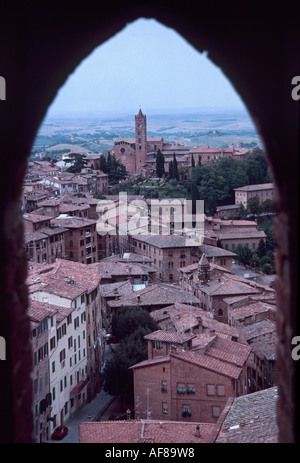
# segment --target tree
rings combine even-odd
[[[100,169],[103,173],[107,173],[107,170],[106,159],[104,155],[101,155],[100,158]]]
[[[191,165],[193,169],[195,167],[195,163],[194,158],[192,153],[191,161]]]
[[[260,260],[263,256],[267,255],[266,254],[266,244],[264,240],[265,239],[260,239],[256,252]]]
[[[272,200],[271,199],[267,199],[261,203],[261,212],[266,213],[272,213],[274,209],[274,204]]]
[[[236,252],[237,256],[237,260],[245,265],[249,265],[251,261],[252,253],[250,249],[246,246],[239,244],[237,247]]]
[[[119,309],[112,317],[112,333],[116,338],[118,342],[122,341],[125,337],[133,333],[139,326],[143,326],[145,329],[149,329],[149,332],[154,331],[159,328],[154,319],[150,316],[148,312],[139,306],[124,306]]]
[[[173,154],[173,177],[171,177],[177,180],[177,181],[179,180],[179,176],[177,160],[174,152]]]
[[[133,397],[133,371],[128,369],[133,365],[147,358],[147,343],[143,336],[153,331],[155,331],[160,328],[156,322],[147,311],[138,306],[123,306],[113,315],[112,322],[112,333],[117,339],[119,344],[112,356],[107,362],[105,366],[104,373],[105,380],[104,387],[104,391],[112,395],[119,395],[128,400],[132,401]]]
[[[268,164],[266,156],[263,150],[259,148],[255,148],[249,155],[247,160],[245,164],[246,164],[247,173],[249,178],[249,184],[253,184],[270,183],[270,177]]]
[[[162,150],[158,149],[156,159],[156,173],[157,177],[161,178],[163,177],[165,172],[164,161],[164,156],[161,151]]]
[[[73,153],[70,155],[74,160],[73,165],[70,166],[66,171],[73,173],[80,173],[83,168],[87,165],[86,155],[84,155],[80,153]]]
[[[169,179],[173,179],[173,174],[174,176],[173,171],[173,161],[170,161],[169,166]]]
[[[260,202],[258,197],[256,196],[255,196],[251,198],[250,197],[247,203],[247,209],[251,215],[259,215],[261,212]]]
[[[265,263],[262,268],[263,273],[270,275],[271,274],[274,272],[273,266],[269,263]]]
[[[128,369],[133,365],[147,358],[147,344],[143,337],[149,332],[140,326],[130,335],[125,338],[117,347],[111,358],[106,363],[104,370],[104,375],[105,381],[103,390],[111,395],[117,396],[119,395],[129,401],[132,401],[134,392],[133,387],[133,371]]]
[[[238,212],[237,214],[239,219],[245,219],[246,217],[246,210],[243,204],[244,203],[240,203],[238,208]]]
[[[111,155],[110,152],[108,152],[106,164],[106,172],[108,175],[108,180],[111,182],[119,182],[117,181],[122,180],[127,177],[126,176],[127,174],[125,166],[120,161],[116,159],[115,155]]]

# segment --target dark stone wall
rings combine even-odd
[[[140,17],[151,17],[176,30],[200,52],[206,50],[210,59],[222,69],[244,101],[264,141],[279,193],[276,235],[278,242],[277,262],[278,278],[278,329],[279,337],[278,354],[280,399],[278,404],[280,436],[280,442],[295,442],[295,395],[296,363],[291,360],[291,338],[297,334],[296,316],[297,311],[298,173],[299,140],[298,135],[299,103],[291,99],[291,78],[300,74],[299,57],[299,8],[294,0],[277,3],[269,1],[235,2],[197,2],[197,5],[156,1],[136,2],[132,0],[111,2],[57,3],[53,0],[48,8],[44,2],[27,1],[17,5],[1,6],[0,25],[0,75],[6,79],[6,101],[0,101],[0,145],[2,161],[0,172],[1,232],[1,257],[0,276],[1,286],[0,335],[6,339],[8,359],[0,362],[1,373],[0,397],[1,427],[0,440],[4,442],[31,442],[33,429],[31,412],[31,357],[28,322],[26,318],[27,293],[25,284],[26,266],[22,245],[22,220],[19,208],[19,199],[28,155],[35,136],[49,106],[68,76],[93,49],[111,37],[128,23]]]

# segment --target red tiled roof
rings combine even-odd
[[[147,340],[158,340],[164,342],[170,342],[178,344],[182,344],[189,341],[194,338],[194,335],[188,334],[183,334],[176,332],[166,331],[162,330],[158,330],[156,331],[151,333],[143,337]]]
[[[79,426],[80,443],[175,443],[185,443],[194,444],[209,443],[215,434],[217,425],[210,423],[200,423],[173,421],[142,420],[138,421],[117,421],[82,423]],[[199,424],[200,436],[196,436],[196,428]]]
[[[28,268],[27,284],[29,288],[30,293],[37,291],[44,291],[64,297],[74,299],[85,292],[90,292],[96,288],[100,282],[101,276],[95,267],[71,261],[61,259],[57,259],[54,264],[42,267],[31,265]]]
[[[235,379],[239,379],[238,378],[241,372],[241,368],[236,366],[214,358],[204,355],[196,353],[190,350],[185,351],[180,353],[173,354],[175,353],[170,353],[170,356],[173,356],[180,360],[185,361],[194,365],[200,367],[216,372],[222,375],[230,377]]]
[[[238,191],[254,191],[259,190],[274,189],[274,187],[273,183],[263,183],[265,184],[249,185],[242,187],[236,188],[233,190]]]
[[[277,410],[278,390],[276,386],[268,389],[245,395],[234,399],[231,405],[227,407],[227,415],[225,412],[225,418],[221,424],[221,428],[215,440],[216,443],[278,443],[278,437]]]
[[[108,303],[112,307],[118,307],[126,305],[135,305],[139,304],[141,306],[166,305],[170,305],[177,302],[186,303],[190,303],[199,304],[200,301],[192,294],[174,287],[166,287],[166,285],[154,285],[146,287],[148,288],[135,292],[135,297],[127,297],[121,298],[117,301],[112,301]]]

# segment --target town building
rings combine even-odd
[[[163,420],[190,421],[217,423],[229,397],[236,397],[248,393],[247,363],[252,349],[248,345],[226,339],[214,334],[209,336],[205,333],[194,335],[159,330],[144,337],[148,342],[148,359],[132,366],[134,377],[134,396],[138,397],[139,409],[134,409],[142,418],[144,411],[149,412],[151,419]],[[193,349],[193,339],[198,336],[198,341]]]
[[[129,234],[128,237],[129,248],[135,253],[153,259],[153,266],[157,271],[157,280],[163,282],[178,282],[180,277],[178,269],[194,263],[198,262],[198,248],[201,243],[197,243],[181,235],[133,235]]]
[[[97,262],[99,258],[98,255],[98,244],[99,236],[96,230],[96,225],[97,221],[85,218],[71,217],[61,215],[55,219],[51,219],[51,225],[55,227],[66,229],[68,230],[65,234],[65,250],[66,258],[73,261],[89,264]]]
[[[129,174],[136,174],[148,177],[156,177],[156,162],[157,150],[161,151],[165,160],[165,173],[169,173],[169,165],[175,153],[179,169],[185,167],[188,176],[191,173],[192,155],[198,164],[200,158],[201,164],[211,163],[223,157],[227,157],[242,160],[247,159],[249,149],[232,147],[228,148],[214,148],[207,146],[188,146],[178,143],[166,143],[162,137],[147,137],[147,119],[140,109],[138,113],[135,117],[135,138],[115,138],[112,152],[115,156],[117,160],[121,161]]]
[[[25,233],[24,235],[26,258],[28,261],[32,262],[49,264],[55,262],[55,258],[66,258],[65,247],[65,240],[64,236],[67,231],[68,230],[60,227],[48,227],[40,226],[38,230],[31,233]]]
[[[233,204],[235,205],[228,205],[220,206],[216,206],[216,210],[215,217],[218,218],[226,218],[229,216],[234,216],[238,214],[239,206],[238,204]]]
[[[56,317],[59,307],[40,302],[34,301],[30,299],[27,312],[30,322],[32,351],[33,355],[33,368],[32,372],[33,384],[33,409],[35,442],[45,442],[50,438],[51,432],[50,419],[51,415],[52,397],[50,387],[51,377],[51,373],[49,361],[51,332],[55,329],[56,323]]]
[[[181,275],[180,282],[180,287],[186,291],[191,292],[201,301],[201,308],[212,313],[215,319],[227,323],[228,321],[228,306],[225,300],[226,298],[250,295],[274,294],[274,289],[261,285],[254,281],[233,274],[229,272],[224,268],[209,263],[204,253],[198,264],[194,264],[181,269],[179,269]]]
[[[235,193],[235,204],[243,204],[245,208],[247,208],[249,199],[255,197],[259,199],[260,204],[265,201],[269,199],[270,200],[275,200],[275,189],[273,183],[264,183],[266,184],[248,185],[234,189]]]
[[[220,244],[225,250],[229,250],[235,252],[238,246],[239,245],[246,246],[252,251],[256,250],[261,239],[264,241],[266,240],[266,235],[264,231],[258,229],[257,221],[243,220],[222,220],[218,218],[213,218],[205,217],[205,230],[211,230],[215,235]]]
[[[185,443],[191,445],[193,450],[196,444],[212,443],[221,444],[231,444],[278,443],[278,414],[277,409],[278,387],[268,389],[234,398],[229,398],[219,418],[217,423],[205,423],[197,421],[191,422],[183,421],[154,420],[149,418],[132,420],[130,417],[122,421],[109,421],[87,422],[79,424],[79,435],[80,443],[125,444],[151,443],[156,444],[172,444]],[[187,451],[184,457],[189,457],[189,448],[181,449]],[[158,449],[154,448],[153,455],[158,456]],[[109,448],[110,456],[112,456],[113,449]],[[119,453],[118,458],[123,454]]]
[[[154,310],[169,306],[177,302],[199,306],[200,302],[199,299],[192,294],[180,289],[180,288],[172,285],[162,284],[152,284],[141,290],[136,291],[131,295],[125,295],[114,301],[107,302],[108,305],[112,314],[120,307],[125,306],[134,306],[138,305],[146,310],[150,313]]]
[[[64,395],[66,401],[76,398],[75,405],[80,406],[84,401],[91,400],[100,389],[102,380],[101,371],[104,360],[104,348],[100,299],[100,285],[101,277],[95,268],[88,265],[61,259],[57,259],[55,263],[50,265],[34,264],[29,264],[27,282],[30,299],[52,305],[61,307],[57,320],[56,328],[60,328],[63,339],[60,344],[64,346],[59,350],[55,347],[51,353],[51,345],[48,351],[56,357],[65,348],[66,359],[73,354],[72,361],[67,360],[62,367],[64,353],[59,359],[52,358],[56,365],[60,366],[54,370],[59,377],[59,388],[61,388],[61,379],[63,379],[63,392],[65,388],[64,384],[66,380],[68,387]],[[71,413],[69,405],[64,408],[60,399],[60,409],[58,410],[60,422]],[[73,377],[72,384],[64,376],[68,376],[70,367],[74,368],[77,364],[76,378]],[[73,393],[75,397],[71,397],[70,387],[78,386]],[[84,366],[79,368],[80,362],[84,362]],[[56,391],[59,398],[61,391]]]
[[[213,318],[212,314],[198,307],[186,304],[176,303],[174,304],[151,312],[151,316],[158,324],[161,330],[181,333],[198,334],[205,333],[208,335],[215,334],[227,339],[243,343],[246,343],[239,329],[222,322],[220,322]],[[198,345],[197,335],[193,340],[193,346]]]

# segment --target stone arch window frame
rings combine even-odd
[[[203,32],[199,26],[200,21],[205,26],[207,18],[207,7],[203,3],[201,15],[197,15],[197,25],[195,26],[190,12],[178,12],[175,4],[171,11],[164,12],[162,7],[148,6],[145,11],[143,6],[135,10],[127,7],[128,13],[114,5],[113,13],[114,25],[108,22],[107,28],[101,28],[97,22],[97,29],[101,31],[101,37],[91,44],[92,28],[96,27],[94,23],[90,24],[86,17],[82,26],[82,12],[78,13],[80,19],[82,34],[86,33],[86,46],[81,46],[82,38],[76,43],[76,33],[68,28],[68,38],[65,47],[71,49],[71,44],[76,45],[72,48],[78,53],[76,59],[72,58],[67,60],[63,56],[64,64],[61,69],[66,65],[69,71],[57,72],[57,78],[50,76],[40,86],[36,85],[36,81],[27,84],[27,95],[35,94],[41,95],[41,86],[51,89],[47,96],[40,99],[41,104],[39,109],[34,107],[30,118],[32,135],[36,132],[46,111],[57,91],[63,84],[66,78],[79,63],[97,46],[106,41],[125,26],[126,22],[134,20],[141,16],[153,17],[165,25],[173,27],[185,38],[190,37],[190,43],[194,44],[200,52],[205,49],[209,49],[212,58],[221,68],[230,81],[235,83],[238,93],[242,95],[255,120],[261,133],[273,162],[272,166],[278,181],[277,187],[280,193],[278,203],[278,210],[280,217],[277,222],[277,238],[279,245],[279,250],[277,256],[277,267],[279,275],[277,286],[279,293],[278,299],[280,311],[279,316],[279,327],[280,345],[278,351],[281,361],[281,368],[289,372],[285,379],[280,383],[279,388],[283,397],[280,403],[281,410],[286,413],[285,418],[294,416],[293,406],[295,402],[295,371],[294,364],[289,362],[290,347],[289,343],[292,336],[295,332],[296,311],[292,310],[296,308],[297,288],[297,275],[290,271],[292,259],[292,250],[297,241],[298,231],[291,226],[293,219],[292,215],[297,209],[297,200],[291,196],[291,186],[294,180],[290,180],[290,186],[287,182],[287,170],[283,167],[280,173],[281,164],[279,156],[280,149],[283,140],[280,135],[269,130],[277,126],[274,120],[275,108],[270,112],[270,124],[266,122],[268,111],[263,110],[273,98],[274,102],[276,97],[268,99],[274,89],[278,89],[285,98],[285,91],[281,89],[289,84],[291,76],[297,75],[293,69],[291,55],[296,65],[297,49],[292,45],[299,43],[299,40],[292,40],[293,34],[293,27],[291,27],[290,38],[287,42],[291,50],[285,58],[285,63],[283,75],[283,86],[275,87],[278,82],[274,77],[274,85],[270,82],[264,84],[264,91],[260,94],[259,81],[255,79],[250,70],[248,81],[243,71],[238,71],[234,64],[236,60],[235,49],[225,54],[223,50],[228,51],[227,42],[222,41],[223,49],[218,51],[218,39],[214,39],[220,34],[220,26],[217,31],[211,31],[212,37],[209,36],[210,31],[204,27]],[[13,262],[2,282],[9,289],[8,294],[3,301],[4,315],[0,319],[1,324],[9,334],[10,323],[6,308],[15,307],[9,295],[11,291],[9,281],[16,281],[16,275],[19,282],[24,278],[24,270]],[[277,118],[283,121],[286,115],[288,121],[291,115],[295,116],[290,132],[285,124],[283,137],[286,141],[286,150],[293,153],[296,145],[297,156],[299,145],[292,136],[289,141],[288,133],[294,134],[295,127],[294,123],[298,118],[294,111],[295,105],[291,108],[285,100],[282,109],[282,117],[278,111]],[[10,193],[7,197],[8,201],[6,209],[3,215],[5,227],[8,223],[12,223],[11,216],[13,210],[15,213],[19,189],[17,184],[22,176],[22,167],[19,166],[16,170]],[[16,428],[11,424],[15,421],[11,413],[12,418],[7,424],[6,435],[13,436],[12,439],[19,441],[27,441],[26,434],[30,442],[30,425],[22,426],[22,418]],[[18,359],[18,345],[13,346],[14,337],[13,335],[8,347],[11,352],[10,359],[5,366],[9,379],[15,378],[21,368],[12,368],[14,358]],[[280,430],[280,437],[283,442],[294,442],[294,434],[293,419],[284,423],[284,418]],[[15,411],[15,416],[21,417],[23,408],[28,401],[22,399],[26,391],[29,397],[28,386],[23,389],[23,394]],[[2,394],[7,399],[5,406],[11,406],[13,397],[18,397],[18,390],[11,390],[8,395]],[[28,156],[31,145],[30,141],[23,146],[23,152],[18,159],[19,163],[24,163],[24,156]],[[22,358],[26,360],[23,372],[28,370],[26,363],[29,348],[24,348]],[[283,58],[282,48],[276,48],[277,42],[272,47],[277,51],[276,58]],[[17,153],[18,141],[14,141],[8,151]],[[105,26],[105,14],[101,11],[98,22],[103,18],[103,26]],[[258,54],[263,53],[265,46],[261,41],[261,50],[257,47]],[[19,111],[21,115],[24,108],[23,102],[19,100],[20,106]],[[14,215],[16,227],[20,224],[20,219]],[[221,6],[218,12],[220,19],[224,13]],[[202,33],[198,43],[196,29]],[[10,244],[11,240],[5,234],[5,243]],[[256,96],[251,104],[251,97],[255,95],[254,88],[258,91]],[[21,282],[17,291],[21,294],[23,290]],[[41,58],[38,64],[41,68],[45,64]],[[11,248],[18,255],[17,244]],[[232,65],[232,71],[225,62],[227,59]],[[25,299],[21,297],[18,303],[20,308],[24,307],[20,301]],[[76,21],[76,14],[72,10],[72,19]],[[10,165],[18,165],[15,161],[10,160]],[[3,126],[5,134],[7,126],[5,120]],[[22,261],[22,257],[17,257],[18,265]],[[249,52],[244,59],[249,61]],[[25,323],[24,328],[24,337],[27,331]],[[268,58],[269,64],[272,58],[272,53]],[[43,54],[49,58],[43,47]],[[39,40],[41,43],[44,37],[40,36]],[[7,322],[8,330],[6,324],[2,324],[2,320]],[[285,9],[280,15],[287,14]],[[36,20],[35,25],[42,26]],[[10,17],[3,12],[3,17]],[[251,79],[254,83],[254,87],[250,84]],[[239,62],[240,67],[246,63]],[[55,22],[49,21],[52,27]],[[8,251],[5,255],[5,262],[8,255]],[[294,15],[292,7],[290,15]],[[243,30],[245,30],[245,22],[243,22]],[[17,235],[13,226],[14,236]],[[58,49],[58,55],[63,53]],[[289,365],[284,366],[286,360]],[[251,45],[247,51],[251,51]],[[264,70],[260,68],[262,75]],[[19,96],[17,92],[16,96],[17,100]],[[88,28],[84,29],[85,23]],[[19,30],[22,32],[22,25]],[[288,308],[284,308],[285,303]],[[241,44],[243,37],[241,35]],[[261,102],[258,101],[261,96]],[[299,30],[295,27],[295,31]],[[20,132],[22,128],[20,124]]]

